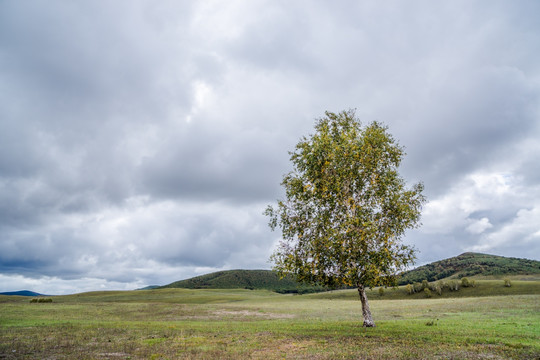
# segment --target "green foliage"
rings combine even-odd
[[[426,298],[431,298],[432,296],[432,294],[429,288],[425,287],[427,288],[424,288],[424,293]]]
[[[470,282],[467,277],[463,277],[461,280],[461,286],[464,287],[469,287],[471,285]]]
[[[512,285],[511,280],[506,278],[505,280],[504,278],[504,286],[507,287],[511,287]]]
[[[407,294],[412,295],[414,293],[415,293],[413,285],[409,284],[408,283],[405,287]]]
[[[428,287],[430,291],[437,293],[438,295],[442,295],[442,287],[440,282],[431,282],[433,283],[429,283]]]
[[[454,291],[459,291],[460,287],[460,283],[458,281],[454,280],[451,280],[447,283],[448,285],[449,290]]]
[[[29,301],[32,303],[51,303],[53,302],[52,298],[34,298]]]
[[[457,277],[459,278],[477,276],[499,276],[540,274],[540,261],[506,257],[475,253],[465,253],[458,256],[428,264],[403,273],[400,277],[399,284],[404,284],[417,282],[426,279],[429,281],[435,281],[450,277]]]
[[[372,287],[380,285],[395,285],[396,272],[414,261],[414,250],[400,243],[405,230],[418,226],[421,207],[425,200],[422,194],[423,186],[419,183],[409,190],[405,188],[405,181],[399,176],[398,169],[404,154],[403,150],[388,132],[386,128],[376,121],[363,128],[352,110],[336,114],[327,112],[325,117],[319,119],[315,127],[315,134],[301,140],[291,154],[291,161],[295,169],[284,177],[282,184],[286,192],[286,199],[278,202],[277,209],[269,206],[265,213],[270,219],[269,224],[272,229],[281,227],[283,240],[272,257],[276,270],[282,274],[293,274],[299,281],[322,284],[329,287],[341,286]]]
[[[383,287],[380,287],[378,291],[380,297],[381,296],[382,298],[382,295],[383,297],[385,292]]]

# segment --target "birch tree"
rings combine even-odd
[[[285,199],[278,201],[275,207],[269,205],[264,214],[270,217],[269,224],[273,231],[279,227],[282,233],[282,240],[271,257],[275,268],[281,275],[290,274],[300,281],[333,287],[352,286],[357,288],[361,302],[365,328],[375,326],[366,294],[366,288],[395,285],[397,273],[415,261],[415,249],[402,244],[402,239],[407,229],[418,227],[422,206],[425,201],[422,184],[418,183],[408,188],[397,170],[404,156],[404,150],[388,132],[388,128],[375,121],[363,127],[353,110],[336,113],[327,112],[317,121],[314,134],[303,138],[289,155],[294,169],[284,177],[282,182],[285,192]]]

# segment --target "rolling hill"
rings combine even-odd
[[[421,282],[423,280],[434,281],[446,278],[457,278],[479,276],[491,276],[500,277],[520,275],[540,275],[540,261],[491,255],[478,253],[468,252],[458,256],[427,264],[401,274],[399,281],[400,285],[417,282]]]
[[[199,276],[192,278],[175,282],[160,288],[179,288],[202,289],[231,289],[235,288],[252,289],[265,289],[283,293],[305,293],[325,290],[321,287],[300,284],[290,277],[280,278],[276,272],[269,270],[229,270],[227,271],[221,271]]]
[[[423,280],[434,281],[446,278],[455,278],[479,276],[490,276],[501,277],[520,275],[540,275],[540,261],[506,257],[468,252],[458,256],[427,264],[403,273],[398,281],[400,285],[418,282]],[[216,272],[172,283],[159,288],[221,289],[265,289],[283,293],[306,293],[324,291],[326,288],[300,284],[291,277],[280,279],[276,272],[268,270],[230,270]]]

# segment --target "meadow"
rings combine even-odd
[[[376,289],[370,293],[370,303],[377,327],[367,329],[362,327],[361,306],[355,290],[344,290],[306,295],[286,295],[264,290],[226,289],[169,289],[116,292],[99,292],[53,297],[50,303],[31,303],[29,298],[14,296],[0,296],[0,359],[305,359],[540,359],[540,295],[535,281],[509,287],[506,295],[492,296],[468,294],[427,298],[406,295],[404,289],[388,289],[381,298]],[[480,282],[477,289],[487,289],[500,283]],[[533,289],[529,294],[520,294],[520,285]]]

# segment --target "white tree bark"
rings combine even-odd
[[[358,290],[358,291],[362,305],[362,311],[364,320],[363,325],[365,327],[375,327],[375,324],[373,320],[369,305],[367,296],[363,285],[359,285]]]

